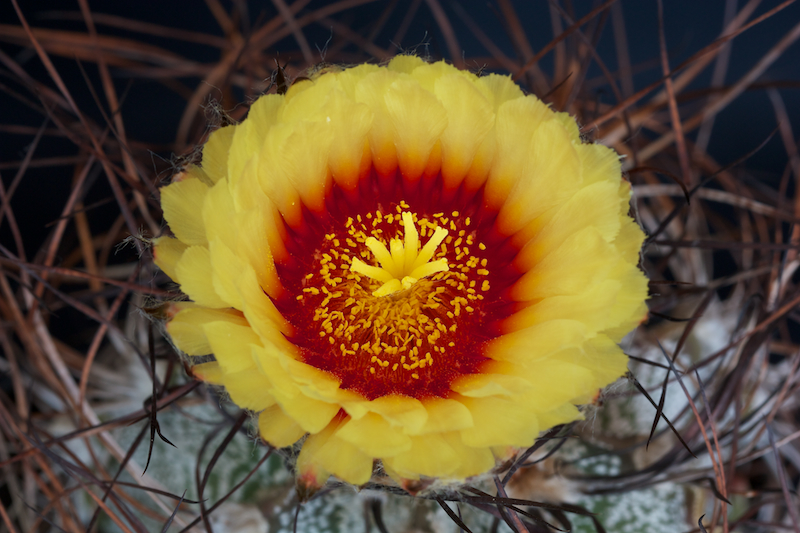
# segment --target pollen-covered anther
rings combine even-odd
[[[370,236],[365,243],[381,266],[371,266],[356,258],[352,260],[349,270],[383,283],[377,290],[373,291],[373,296],[380,297],[387,296],[410,288],[420,279],[450,270],[446,258],[431,261],[437,249],[449,233],[447,229],[438,227],[423,248],[419,250],[419,237],[411,212],[402,212],[405,239],[390,239],[390,250],[376,238]]]

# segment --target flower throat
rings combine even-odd
[[[481,228],[472,217],[458,210],[426,213],[401,200],[384,208],[379,206],[332,223],[315,239],[308,236],[294,241],[307,252],[291,256],[314,258],[304,265],[278,265],[279,273],[290,297],[280,304],[282,314],[292,323],[316,326],[295,329],[306,332],[289,339],[299,348],[304,362],[333,374],[341,380],[341,388],[354,390],[370,399],[390,394],[400,394],[420,398],[449,396],[451,382],[462,375],[479,373],[484,362],[483,347],[486,341],[496,336],[495,323],[509,314],[510,308],[493,289],[509,286],[508,277],[501,279],[493,268],[495,262],[509,264],[480,241]],[[313,251],[302,245],[313,242]]]

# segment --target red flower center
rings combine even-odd
[[[375,174],[360,181],[358,192],[346,194],[335,185],[326,199],[327,214],[321,215],[305,211],[301,227],[291,229],[286,243],[290,258],[276,265],[287,296],[277,303],[282,315],[296,328],[291,340],[299,349],[304,362],[339,377],[342,389],[351,389],[370,399],[390,394],[400,394],[417,398],[449,396],[451,382],[462,375],[482,372],[485,342],[499,335],[498,323],[513,312],[513,305],[504,295],[521,274],[510,265],[519,250],[494,231],[496,212],[483,208],[481,191],[443,190],[441,179],[423,180],[416,192],[400,178],[393,181],[379,180]],[[414,260],[432,268],[413,269]],[[413,219],[413,228],[404,227]]]

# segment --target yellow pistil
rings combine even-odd
[[[423,248],[419,250],[419,236],[411,212],[402,212],[405,239],[391,239],[388,251],[385,245],[374,237],[367,238],[365,244],[377,259],[381,267],[368,265],[357,258],[353,258],[349,270],[383,283],[384,284],[372,293],[376,297],[387,296],[412,287],[418,280],[440,272],[449,271],[449,266],[445,258],[430,262],[441,242],[448,236],[448,230],[438,226]]]

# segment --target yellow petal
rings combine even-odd
[[[549,217],[545,214],[528,225],[541,227],[535,234],[525,236],[531,240],[520,252],[514,263],[519,269],[526,271],[539,261],[547,250],[552,250],[571,235],[588,226],[593,226],[606,242],[611,242],[616,238],[621,226],[618,204],[618,184],[610,181],[601,181],[581,189]]]
[[[424,426],[427,421],[428,413],[423,404],[417,399],[400,395],[389,395],[374,399],[369,404],[369,410],[381,416],[392,425],[402,427],[407,434],[413,434],[418,432]]]
[[[230,273],[241,272],[245,269],[240,257],[233,253],[229,247],[219,240],[214,240],[209,245],[209,255],[211,264],[212,278],[212,283],[214,291],[228,306],[240,309],[244,307],[241,294],[238,289],[237,279]]]
[[[195,302],[202,306],[214,308],[227,308],[231,305],[222,299],[213,288],[211,259],[208,248],[201,246],[190,246],[182,255],[175,268],[176,280],[181,286],[181,290]]]
[[[462,404],[454,400],[443,398],[429,398],[422,401],[428,413],[428,417],[424,427],[419,432],[420,434],[439,433],[464,429],[473,425],[473,419],[468,409]]]
[[[403,73],[410,74],[417,68],[426,65],[426,62],[418,56],[411,54],[400,54],[391,59],[387,66],[389,70]]]
[[[211,133],[207,142],[203,147],[202,158],[202,167],[208,177],[215,183],[227,175],[228,163],[228,154],[233,138],[237,126],[226,126],[218,129]]]
[[[517,232],[527,224],[552,208],[561,205],[579,190],[582,179],[578,156],[569,139],[569,132],[556,120],[548,120],[541,123],[530,137],[529,148],[522,162],[521,177],[507,192],[508,196],[504,201],[497,220],[498,229],[506,236]],[[488,183],[492,183],[494,172]],[[613,210],[618,203],[613,202]],[[524,146],[526,143],[515,143]],[[505,105],[510,105],[517,101]]]
[[[527,381],[517,376],[507,374],[495,373],[488,371],[483,371],[478,374],[471,374],[462,376],[453,381],[451,385],[452,390],[464,396],[477,398],[491,396],[512,396],[520,393],[530,388],[531,384]]]
[[[275,268],[275,256],[271,242],[271,232],[277,233],[271,210],[257,208],[236,214],[234,221],[239,230],[237,246],[237,254],[254,269],[257,274],[257,281],[260,287],[269,295],[274,298],[278,298],[282,294],[283,289]]]
[[[352,444],[368,455],[374,457],[390,457],[411,448],[411,439],[403,433],[402,428],[393,427],[380,415],[373,413],[369,413],[357,420],[351,419],[341,426],[337,434],[340,438]]]
[[[425,436],[411,437],[411,444],[409,449],[392,457],[384,459],[385,464],[400,476],[404,478],[414,478],[420,475],[431,477],[448,477],[458,466],[461,459],[441,434],[433,433]]]
[[[281,95],[271,94],[259,97],[251,106],[246,119],[240,124],[236,126],[231,144],[229,149],[227,175],[232,186],[236,186],[242,182],[242,174],[245,167],[252,156],[260,150],[265,140],[270,127],[276,122],[278,109],[284,99]]]
[[[214,309],[209,309],[202,307],[189,307],[178,312],[167,322],[166,329],[175,344],[180,350],[188,355],[197,356],[211,354],[212,350],[203,328],[206,323],[223,321],[227,321],[240,326],[246,326],[246,322],[240,313],[232,310]]]
[[[511,293],[514,300],[525,301],[559,295],[577,294],[589,287],[608,278],[610,273],[618,264],[618,255],[614,247],[605,241],[599,231],[593,227],[587,227],[564,240],[560,245],[545,256],[512,287]]]
[[[310,446],[318,442],[327,442],[328,438],[323,441],[322,435],[310,435],[305,441],[297,460],[296,467],[296,489],[300,502],[308,501],[318,490],[324,486],[331,474],[330,472],[314,461],[311,453],[304,453],[304,450],[310,449]],[[315,445],[315,449],[319,449],[321,445]]]
[[[269,253],[268,260],[264,265],[265,277],[272,277],[270,259],[286,258],[287,254],[284,240],[287,236],[283,218],[277,206],[266,194],[260,183],[259,157],[257,155],[250,159],[243,172],[246,176],[239,185],[233,186],[231,191],[237,211],[237,219],[247,226],[241,228],[240,242],[248,237],[256,237],[253,249],[240,244],[239,248],[252,259],[258,253],[267,249]],[[261,238],[266,238],[266,244]]]
[[[188,164],[171,177],[172,183],[192,179],[197,179],[209,187],[215,183],[210,179],[202,168],[193,164]]]
[[[373,458],[360,451],[357,447],[339,438],[335,433],[324,445],[320,447],[312,460],[321,467],[346,482],[356,485],[362,485],[368,482],[371,477],[373,468]]]
[[[345,190],[353,190],[369,170],[371,165],[371,156],[367,139],[367,135],[373,120],[373,113],[366,105],[354,102],[346,98],[344,92],[337,92],[331,99],[327,111],[327,118],[333,131],[328,158],[328,162],[334,181]]]
[[[271,445],[276,448],[282,448],[293,444],[301,438],[306,433],[294,420],[283,412],[279,405],[272,405],[260,413],[258,417],[258,423],[259,433],[262,439]]]
[[[454,75],[461,77],[469,81],[473,86],[478,77],[468,72],[457,69],[456,67],[443,61],[439,61],[432,63],[425,63],[418,66],[410,72],[412,78],[425,90],[434,93],[436,84],[442,78]]]
[[[207,238],[207,242],[220,239],[230,240],[231,236],[235,236],[238,231],[235,225],[231,224],[233,218],[236,212],[227,180],[221,180],[212,187],[208,189],[204,199],[204,202],[200,209]]]
[[[216,359],[225,373],[233,373],[256,368],[256,364],[251,355],[251,345],[258,345],[259,339],[249,326],[234,323],[227,321],[204,323],[203,328]]]
[[[318,121],[326,115],[330,97],[340,86],[337,76],[319,76],[311,80],[306,80],[302,83],[294,84],[286,94],[284,104],[278,111],[277,117],[278,121],[286,124],[299,123],[307,121]]]
[[[615,310],[618,297],[622,294],[623,286],[619,280],[609,279],[590,286],[583,292],[579,294],[560,296],[555,296],[543,299],[532,305],[516,313],[504,322],[504,331],[515,331],[556,319],[569,319],[579,321],[586,325],[587,330],[595,332],[618,325],[622,321],[629,317],[634,308]],[[638,301],[633,302],[634,306],[641,302],[642,294],[637,291]],[[633,275],[633,283],[644,277],[640,275]]]
[[[533,178],[524,174],[532,147],[529,141],[544,121],[552,120],[549,108],[539,100],[533,97],[510,100],[502,104],[497,111],[495,126],[496,148],[491,171],[485,188],[485,201],[491,208],[499,208],[506,202],[513,187],[518,183]],[[525,180],[520,179],[524,176]]]
[[[505,76],[494,74],[490,74],[479,78],[477,83],[481,86],[485,88],[485,93],[489,97],[495,111],[497,111],[505,102],[526,97],[517,84],[513,82],[510,76]]]
[[[366,75],[355,84],[354,97],[357,102],[364,103],[373,112],[373,122],[368,134],[368,140],[376,172],[383,176],[393,175],[397,166],[397,151],[395,144],[394,127],[388,113],[384,97],[390,85],[398,78],[398,74],[384,69],[380,69]]]
[[[457,465],[455,470],[450,474],[454,479],[463,479],[485,473],[494,467],[496,462],[493,453],[489,448],[468,446],[463,440],[460,432],[453,431],[443,434],[444,438],[453,449],[460,460]]]
[[[302,393],[297,383],[295,383],[291,376],[280,363],[278,354],[273,350],[257,345],[250,345],[251,356],[256,365],[257,369],[269,379],[271,384],[271,392],[276,398],[279,397],[286,402]]]
[[[175,236],[187,245],[205,245],[207,241],[204,224],[202,217],[202,207],[209,188],[204,183],[197,179],[189,179],[176,182],[160,189],[161,197],[161,204],[165,218]]]
[[[580,321],[559,319],[560,320],[552,320],[502,335],[489,342],[486,349],[487,356],[495,360],[512,362],[521,361],[533,361],[543,359],[562,349],[582,345],[587,338],[594,334]]]
[[[575,148],[580,159],[583,170],[583,175],[584,183],[588,185],[600,181],[608,181],[621,182],[621,165],[619,155],[611,149],[600,144],[576,144]],[[574,123],[574,119],[570,120]]]
[[[444,108],[433,94],[425,90],[417,83],[401,79],[394,82],[387,90],[385,96],[386,107],[395,131],[395,142],[400,170],[405,178],[413,181],[420,178],[436,143],[447,124],[447,114]]]
[[[471,413],[474,421],[474,427],[463,429],[460,433],[465,445],[477,448],[502,445],[523,446],[530,446],[539,432],[539,425],[535,414],[531,412],[529,407],[519,402],[490,397],[484,398],[475,398],[459,397],[459,401],[464,404]]]
[[[569,404],[563,404],[558,407],[544,413],[538,413],[537,416],[542,427],[554,427],[558,425],[569,423],[578,420],[582,420],[583,416],[576,406]]]
[[[260,411],[269,407],[275,404],[275,400],[266,387],[269,383],[268,379],[263,375],[251,368],[244,371],[232,373],[224,373],[222,377],[222,384],[230,397],[231,401],[241,408],[253,411]]]
[[[280,163],[285,173],[285,178],[289,180],[293,187],[298,193],[304,205],[313,212],[322,213],[325,209],[324,203],[326,194],[332,183],[332,176],[328,168],[328,156],[334,136],[334,129],[328,122],[300,122],[294,126],[293,131],[283,146]]]
[[[580,135],[580,130],[573,116],[566,112],[556,112],[555,115],[556,120],[561,123],[563,127],[567,130],[569,140],[574,144],[578,144],[582,143]]]
[[[301,208],[300,195],[293,185],[289,178],[290,169],[283,166],[285,162],[283,155],[289,138],[294,132],[294,125],[282,124],[276,124],[269,132],[261,151],[253,155],[248,165],[248,169],[255,174],[260,185],[265,194],[274,204],[289,226],[297,226],[301,220]]]
[[[473,162],[475,153],[482,144],[494,123],[494,113],[489,102],[473,83],[459,75],[449,75],[436,80],[435,93],[446,110],[448,123],[441,136],[442,150],[442,177],[447,187],[457,187],[465,177]]]
[[[624,217],[619,233],[614,242],[616,248],[624,261],[630,264],[638,264],[642,244],[645,238],[645,235],[637,223],[628,217]]]
[[[239,292],[242,296],[242,310],[253,328],[263,340],[264,344],[272,346],[282,351],[294,351],[284,335],[292,333],[292,329],[279,312],[274,303],[259,284],[252,266],[246,265],[239,272],[238,286]]]
[[[336,404],[324,402],[310,397],[300,393],[293,396],[285,395],[276,389],[272,393],[286,414],[294,419],[304,430],[310,433],[317,433],[327,426],[328,424],[339,411],[340,407]]]
[[[193,365],[191,368],[191,374],[198,379],[213,385],[222,385],[222,371],[219,365],[216,361],[209,362]]]
[[[179,240],[171,237],[164,236],[154,240],[153,245],[153,260],[158,267],[173,280],[177,279],[176,266],[178,261],[188,246]]]
[[[519,397],[518,401],[527,405],[535,406],[537,412],[550,410],[562,404],[577,401],[582,401],[582,397],[588,393],[593,394],[601,387],[607,385],[608,381],[601,380],[592,370],[586,366],[593,354],[589,354],[580,349],[570,349],[557,356],[531,364],[526,373],[526,377],[533,385],[532,389]]]
[[[340,87],[350,99],[356,100],[356,87],[365,77],[372,73],[383,70],[377,65],[371,64],[361,64],[354,67],[346,69],[335,74]]]

